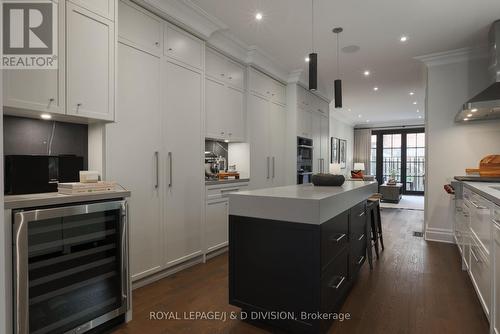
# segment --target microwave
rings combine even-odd
[[[74,155],[61,155],[57,156],[43,155],[5,155],[5,195],[15,195],[50,192],[57,192],[58,183],[67,182],[79,182],[79,172],[84,169],[84,161],[83,157]]]

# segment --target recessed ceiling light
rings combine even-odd
[[[49,120],[53,118],[52,117],[50,114],[41,114],[40,117],[45,120]]]
[[[423,118],[421,117],[423,116],[418,116],[419,119]]]
[[[420,113],[420,110],[418,109],[415,111],[418,113]]]
[[[369,76],[370,75],[370,71],[366,70],[365,70],[363,74],[365,75],[363,76]]]
[[[229,140],[227,139],[224,140],[225,143],[229,143]]]
[[[255,18],[258,22],[259,21],[263,19],[263,14],[259,12],[257,12],[255,16]]]
[[[473,112],[473,113],[478,111],[478,109],[476,108],[472,109],[471,112]]]
[[[310,62],[310,58],[309,57],[305,57],[305,62]]]
[[[348,108],[348,111],[351,112],[351,108]]]
[[[371,120],[366,120],[367,123],[371,122],[369,121]]]
[[[362,118],[362,115],[360,114],[359,113],[358,118]]]
[[[462,119],[465,121],[466,121],[470,120],[467,118]]]
[[[415,101],[414,100],[413,105],[417,105],[417,101]]]
[[[412,96],[414,95],[414,92],[410,92],[409,95]]]
[[[408,37],[404,35],[400,37],[400,41],[404,43],[405,42],[407,42],[408,38]]]
[[[467,116],[468,118],[474,116],[472,114],[468,114]]]
[[[373,89],[374,91],[378,91],[380,89],[378,87],[374,87]]]

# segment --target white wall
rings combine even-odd
[[[449,183],[453,176],[464,175],[466,167],[477,167],[480,159],[489,154],[500,154],[500,122],[496,121],[477,123],[458,124],[454,122],[454,117],[466,100],[488,86],[487,71],[487,59],[483,58],[470,59],[470,55],[456,59],[451,63],[445,64],[441,61],[434,65],[428,65],[427,82],[426,131],[427,148],[426,207],[425,217],[426,231],[426,239],[449,242],[453,242],[452,236],[454,208],[452,197],[444,192],[443,185]]]
[[[350,177],[350,172],[353,167],[353,161],[354,139],[354,126],[336,118],[330,108],[330,138],[335,137],[340,139],[347,140],[347,165],[346,169],[341,170],[346,177]]]

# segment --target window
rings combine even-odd
[[[416,192],[424,191],[425,169],[425,133],[407,133],[406,156],[406,190],[409,191],[418,191]]]
[[[375,176],[376,176],[377,164],[377,135],[372,135],[371,138],[371,146],[370,165],[370,175]]]
[[[383,183],[387,182],[390,178],[395,178],[397,182],[401,182],[401,144],[402,134],[383,134],[383,148],[382,150],[383,154],[382,161]]]

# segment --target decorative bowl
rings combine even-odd
[[[327,174],[323,174],[319,173],[321,174],[316,174],[312,175],[312,183],[316,186],[341,186],[345,181],[345,177],[342,175]]]

